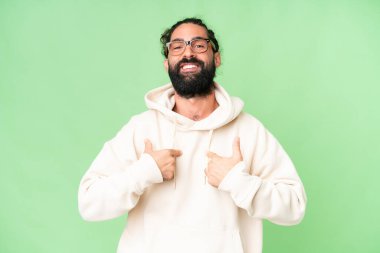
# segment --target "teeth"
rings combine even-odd
[[[197,66],[193,65],[185,65],[184,64],[183,69],[195,68]]]

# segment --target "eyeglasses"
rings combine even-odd
[[[168,50],[170,54],[174,56],[181,55],[185,50],[187,45],[190,45],[191,50],[195,53],[203,53],[207,51],[208,49],[208,43],[210,42],[212,47],[215,48],[214,44],[213,43],[210,39],[197,38],[189,41],[177,40],[166,43],[167,50]]]

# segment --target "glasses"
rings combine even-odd
[[[177,40],[166,43],[167,50],[168,50],[170,54],[174,56],[181,55],[185,50],[187,45],[190,45],[191,50],[195,53],[203,53],[207,51],[208,49],[208,43],[210,42],[212,47],[214,48],[214,46],[213,42],[209,39],[198,38],[189,41]]]

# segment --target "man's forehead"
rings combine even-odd
[[[182,24],[176,28],[173,32],[171,36],[171,41],[176,40],[190,40],[198,38],[208,38],[206,29],[203,27],[195,24],[189,23],[184,23],[186,24]]]

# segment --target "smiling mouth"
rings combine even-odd
[[[201,69],[200,68],[198,64],[190,63],[185,63],[181,65],[180,69],[182,73],[192,73],[197,72]]]

